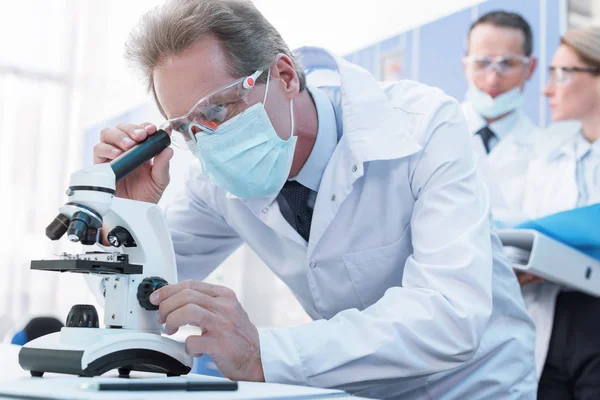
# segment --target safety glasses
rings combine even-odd
[[[518,55],[511,55],[492,57],[473,55],[463,57],[463,62],[465,66],[469,68],[474,75],[480,75],[485,74],[494,70],[501,76],[513,76],[517,74],[523,74],[526,66],[528,66],[531,58]]]
[[[247,107],[244,100],[255,86],[257,80],[262,74],[264,70],[258,70],[250,76],[241,78],[226,86],[209,94],[197,102],[186,115],[165,121],[160,127],[171,135],[171,141],[177,147],[194,150],[196,146],[196,138],[203,135],[218,134],[218,129],[222,124],[244,111]]]
[[[577,73],[590,73],[596,75],[600,75],[600,68],[596,67],[579,67],[575,66],[567,67],[549,66],[549,78],[548,83],[553,83],[557,85],[562,86],[569,84],[573,80],[573,76]]]

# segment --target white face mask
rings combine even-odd
[[[297,138],[294,134],[293,100],[290,100],[290,114],[291,126],[290,137],[286,140],[279,137],[276,132],[264,107],[267,97],[270,79],[270,72],[267,79],[263,102],[255,104],[240,114],[219,126],[213,134],[203,135],[197,138],[197,147],[194,153],[201,160],[203,172],[217,185],[236,197],[245,199],[266,197],[278,193],[286,182],[292,165]]]
[[[475,84],[469,81],[469,87],[465,97],[473,106],[478,113],[485,118],[494,118],[515,110],[521,107],[524,102],[524,94],[520,86],[518,86],[513,89],[494,98],[477,88]]]

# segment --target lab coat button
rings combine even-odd
[[[266,207],[262,209],[262,213],[264,214],[268,213],[269,209],[270,208]]]
[[[311,268],[315,268],[317,264],[315,263],[317,262],[311,261],[309,265],[310,265]]]
[[[331,197],[331,201],[335,201],[336,200],[336,196],[334,193]]]
[[[352,170],[352,172],[357,172],[358,169],[356,165],[353,165]]]

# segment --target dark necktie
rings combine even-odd
[[[296,228],[297,232],[308,242],[309,239],[311,223],[313,211],[308,206],[308,202],[310,191],[310,189],[295,181],[287,181],[284,185],[280,192],[290,208],[295,218]]]
[[[487,126],[485,126],[475,133],[477,134],[475,135],[480,135],[487,153],[489,154],[490,152],[490,140],[496,136],[492,130]]]

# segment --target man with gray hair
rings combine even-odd
[[[188,280],[159,289],[150,300],[159,307],[160,319],[169,335],[185,324],[202,327],[203,335],[187,338],[186,349],[192,355],[209,354],[224,375],[232,379],[340,388],[363,396],[382,398],[470,398],[535,399],[536,389],[533,353],[534,332],[513,273],[490,226],[488,194],[477,175],[465,119],[458,104],[439,90],[409,81],[381,85],[365,71],[324,50],[306,47],[293,55],[277,32],[248,0],[173,0],[145,15],[127,45],[128,54],[144,71],[148,86],[167,121],[161,127],[196,155],[184,191],[165,211],[171,231],[180,276]],[[256,329],[230,289],[200,281],[245,241],[289,287],[314,321],[305,325],[280,329]],[[168,163],[173,151],[169,148],[118,184],[117,196],[157,203],[169,181]],[[153,124],[124,124],[104,130],[94,151],[96,163],[107,162],[157,130]],[[315,87],[302,68],[330,81],[331,85]]]

